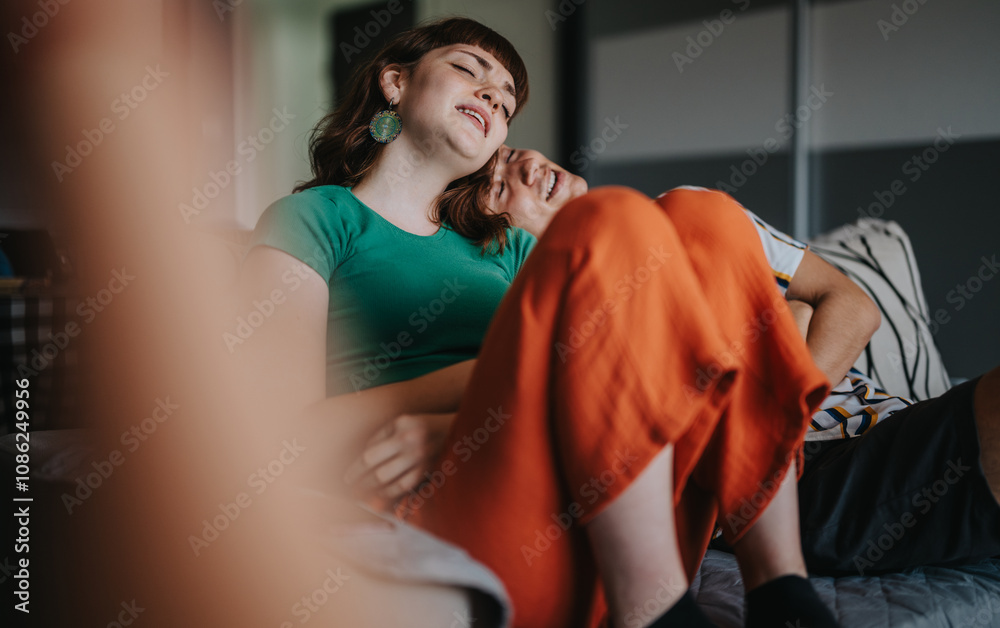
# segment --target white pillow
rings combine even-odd
[[[857,222],[818,236],[808,242],[812,251],[842,271],[870,295],[882,311],[882,324],[854,366],[880,384],[887,392],[914,400],[921,400],[938,396],[950,388],[948,375],[928,325],[929,315],[912,246],[905,232],[896,222],[870,218],[860,218]]]

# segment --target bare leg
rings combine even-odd
[[[688,588],[678,545],[672,505],[672,447],[668,446],[630,487],[587,527],[607,594],[612,625],[623,625],[625,617],[635,608],[651,610],[653,599],[658,604],[656,613],[662,613],[672,606]],[[795,462],[763,514],[734,547],[747,591],[785,575],[808,576],[801,549]],[[805,303],[793,302],[793,313],[804,336],[813,310]]]
[[[996,368],[983,376],[977,385],[974,396],[974,412],[980,438],[981,452],[981,462],[989,485],[998,502],[1000,502],[1000,368]]]
[[[743,577],[745,589],[749,591],[771,580],[786,575],[808,576],[801,550],[796,476],[796,463],[793,462],[785,478],[766,509],[756,523],[733,547]],[[809,304],[799,301],[789,301],[788,304],[801,334],[806,338],[813,311]]]
[[[769,581],[784,575],[794,575],[808,577],[801,549],[796,480],[796,466],[794,461],[785,478],[766,509],[757,521],[733,547],[744,581],[745,589],[749,591]]]
[[[806,578],[807,574],[801,549],[796,477],[796,463],[793,462],[785,478],[766,509],[755,524],[733,548],[742,573],[745,587],[747,591],[784,575],[798,575]],[[800,332],[805,338],[813,312],[812,306],[800,301],[789,301],[789,306]]]
[[[794,462],[770,503],[755,523],[733,547],[743,576],[746,592],[746,607],[745,625],[749,628],[771,628],[775,626],[810,626],[816,628],[840,628],[840,624],[809,582],[801,547],[798,510],[796,467]]]
[[[629,487],[587,526],[588,532],[608,599],[610,619],[613,626],[635,625],[634,620],[627,622],[623,619],[637,607],[648,620],[641,625],[646,625],[668,609],[687,591],[688,584],[682,564],[674,517],[672,487],[673,447],[667,446]]]

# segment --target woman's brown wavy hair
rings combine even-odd
[[[387,105],[379,83],[380,74],[389,64],[397,64],[410,71],[424,55],[437,48],[457,44],[477,46],[492,55],[512,76],[518,104],[511,118],[527,103],[529,89],[527,72],[522,60],[510,42],[493,30],[473,20],[465,18],[448,18],[409,30],[395,37],[372,59],[356,70],[352,77],[345,97],[337,108],[320,120],[310,136],[310,156],[313,178],[297,184],[293,191],[298,192],[321,185],[355,186],[371,172],[384,145],[373,140],[369,134],[369,119]],[[454,231],[476,242],[485,251],[491,247],[501,254],[507,244],[506,231],[511,221],[507,214],[493,214],[488,210],[493,171],[498,157],[495,153],[479,171],[452,182],[438,200],[435,222],[448,224]]]

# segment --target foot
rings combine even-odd
[[[746,598],[746,628],[841,628],[835,617],[819,597],[807,579],[796,575],[788,575],[770,581],[748,592]]]

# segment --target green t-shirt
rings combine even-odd
[[[329,287],[327,350],[327,395],[331,396],[409,379],[476,356],[495,310],[535,242],[533,235],[513,226],[508,233],[508,245],[502,255],[483,253],[478,245],[444,225],[432,236],[418,236],[400,229],[363,204],[349,189],[339,186],[321,186],[279,199],[264,212],[255,229],[249,246],[265,245],[284,251],[305,263],[327,280]]]

